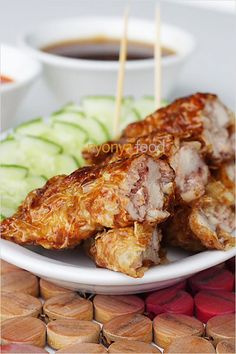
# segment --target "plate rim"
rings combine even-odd
[[[142,278],[133,278],[125,274],[104,268],[80,267],[76,265],[64,263],[59,261],[42,255],[28,249],[11,241],[0,239],[0,258],[21,268],[45,278],[50,278],[56,281],[65,281],[76,284],[101,287],[126,287],[139,286],[158,283],[185,277],[186,278],[196,273],[221,263],[232,257],[236,256],[236,246],[231,249],[226,251],[212,250],[203,251],[163,265],[156,265],[147,270]],[[15,128],[12,128],[0,133],[0,140],[3,140]],[[46,116],[42,118],[47,121],[50,116]],[[75,269],[81,271],[76,274]],[[20,256],[23,250],[24,257]]]
[[[1,239],[0,243],[1,247],[1,258],[10,263],[43,277],[51,278],[60,281],[65,281],[77,284],[81,284],[101,286],[120,286],[145,285],[165,281],[172,280],[176,278],[186,277],[221,263],[236,255],[236,247],[226,251],[208,250],[200,252],[166,264],[153,266],[148,270],[142,278],[133,278],[122,273],[102,268],[95,268],[83,266],[79,267],[76,265],[64,263],[37,253],[13,242]]]

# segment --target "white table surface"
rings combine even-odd
[[[207,91],[219,94],[225,103],[234,108],[236,92],[235,88],[236,76],[235,64],[236,60],[236,48],[233,40],[235,36],[235,15],[232,11],[222,12],[200,7],[202,1],[198,2],[198,7],[182,5],[183,0],[161,1],[163,21],[182,27],[192,33],[197,38],[197,49],[185,68],[176,89],[171,98],[192,93],[196,91]],[[121,0],[0,0],[1,17],[0,26],[0,42],[16,43],[19,35],[46,21],[59,18],[91,14],[112,15],[122,15],[125,4],[129,1]],[[65,102],[58,102],[47,88],[44,82],[41,78],[31,90],[17,113],[17,120],[26,120],[41,115],[47,115],[52,111],[59,108]],[[155,0],[132,0],[131,5],[131,15],[139,17],[150,18],[154,17]],[[188,4],[196,5],[196,0],[188,0]],[[217,0],[218,3],[233,2],[226,0]]]

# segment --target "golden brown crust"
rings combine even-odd
[[[141,121],[129,124],[123,132],[122,139],[146,135],[156,130],[172,134],[183,140],[199,141],[202,145],[202,150],[208,162],[213,166],[219,166],[219,164],[230,159],[235,155],[230,140],[230,136],[233,124],[232,117],[232,113],[221,103],[216,95],[205,93],[196,93],[196,94],[178,99],[169,105],[158,110]]]
[[[229,190],[235,195],[236,190],[235,179],[235,161],[233,160],[226,163],[224,163],[220,166],[218,170],[214,171],[217,179],[218,179],[223,183],[225,187]]]
[[[219,201],[208,196],[204,196],[197,201],[194,205],[192,209],[191,213],[189,217],[189,225],[193,233],[197,239],[199,239],[204,246],[209,249],[213,249],[226,250],[235,246],[235,238],[230,234],[235,228],[235,216],[232,208],[219,202]]]
[[[140,155],[100,167],[85,167],[75,171],[71,175],[54,177],[47,182],[45,186],[30,193],[15,214],[1,223],[1,237],[22,244],[26,243],[39,244],[46,248],[67,248],[76,246],[82,240],[92,236],[105,227],[112,228],[127,227],[137,221],[143,221],[147,218],[153,221],[159,222],[166,218],[169,214],[167,210],[172,190],[172,183],[173,179],[172,172],[168,183],[163,188],[163,204],[158,215],[158,208],[153,207],[146,195],[147,182],[145,178],[149,165],[153,164],[158,168],[157,163],[148,156]],[[154,188],[152,192],[158,190],[160,185],[154,176]],[[132,212],[133,204],[138,197],[137,209]],[[160,167],[164,168],[171,169],[162,161]],[[150,205],[148,210],[146,197]],[[140,194],[137,193],[140,187]]]
[[[235,246],[235,239],[231,234],[235,228],[235,215],[232,206],[227,203],[223,203],[223,197],[215,198],[209,195],[205,195],[191,204],[193,205],[178,206],[174,213],[173,217],[168,220],[163,227],[163,233],[167,244],[183,248],[190,251],[197,252],[207,248],[208,249],[213,249],[226,250]]]
[[[206,188],[206,194],[216,200],[223,205],[227,205],[233,207],[235,203],[235,199],[231,189],[227,188],[222,182],[218,180],[214,180],[212,177],[211,180],[207,185]]]
[[[123,132],[123,137],[135,137],[151,133],[154,130],[158,130],[183,137],[188,138],[192,137],[195,141],[200,136],[203,130],[203,122],[199,118],[200,112],[204,109],[205,101],[210,99],[211,100],[216,98],[216,95],[208,94],[197,93],[197,94],[175,100],[173,103],[156,111],[152,114],[148,116],[142,121],[129,124]]]
[[[93,239],[88,240],[86,246],[88,253],[98,266],[116,271],[119,271],[133,277],[142,277],[144,273],[151,265],[160,263],[159,250],[160,248],[161,234],[160,230],[157,230],[155,226],[135,223],[134,227],[129,227],[106,231],[99,234]]]
[[[199,239],[196,238],[190,227],[189,222],[189,218],[191,211],[191,206],[183,205],[176,210],[175,209],[173,216],[169,218],[167,222],[163,224],[163,230],[164,240],[165,244],[175,247],[179,247],[192,252],[199,252],[204,250],[205,248]]]
[[[113,152],[113,148],[114,144],[116,147],[117,143],[114,141],[108,141],[100,145],[88,144],[82,151],[82,155],[84,159],[88,165],[93,165],[93,164],[97,165],[104,164],[105,161],[112,156]]]
[[[106,143],[102,144],[98,146],[90,145],[83,150],[83,156],[86,161],[89,165],[94,164],[105,164],[113,162],[122,159],[131,157],[135,155],[144,153],[157,159],[165,157],[169,157],[178,149],[179,145],[179,139],[172,135],[164,132],[153,131],[149,134],[140,137],[124,138],[117,141],[110,141]]]

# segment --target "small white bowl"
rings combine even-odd
[[[112,61],[104,61],[67,58],[44,52],[40,49],[46,46],[58,42],[73,39],[86,38],[101,35],[113,38],[121,38],[123,30],[123,19],[115,17],[80,17],[61,20],[42,25],[33,31],[23,36],[20,40],[21,44],[36,58],[44,64],[45,74],[49,85],[59,98],[62,103],[72,100],[78,101],[82,96],[89,95],[115,95],[116,87],[118,68],[118,62]],[[176,51],[176,55],[163,57],[161,62],[163,79],[163,87],[162,94],[163,98],[167,98],[175,86],[182,67],[186,62],[189,56],[193,51],[195,44],[193,37],[188,33],[178,28],[166,24],[162,24],[161,29],[161,39],[162,45],[170,48]],[[154,59],[146,59],[144,60],[128,61],[126,64],[125,87],[124,93],[136,96],[153,94],[154,80]],[[145,20],[130,18],[128,28],[128,39],[153,43],[155,36],[155,27],[153,22]]]
[[[2,43],[1,48],[1,75],[11,78],[13,82],[2,84],[0,88],[1,96],[1,129],[4,130],[11,128],[14,124],[14,116],[21,102],[25,96],[27,92],[41,71],[41,65],[30,57],[20,50],[14,47]]]

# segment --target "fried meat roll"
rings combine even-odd
[[[87,240],[85,246],[88,253],[98,266],[120,272],[136,278],[143,276],[145,271],[152,265],[159,264],[161,260],[160,249],[160,243],[162,236],[160,229],[158,227],[149,225],[135,223],[134,226],[106,231],[100,233],[93,239]]]
[[[186,142],[181,144],[174,154],[170,156],[168,160],[170,165],[175,172],[175,187],[177,194],[185,203],[189,203],[197,199],[205,194],[206,186],[208,182],[210,175],[208,167],[204,161],[199,150],[199,142]]]
[[[175,210],[173,217],[169,218],[163,227],[163,233],[167,244],[180,247],[194,252],[199,251],[205,248],[212,249],[227,250],[235,245],[235,238],[231,235],[235,228],[235,216],[233,204],[234,200],[233,195],[217,182],[214,182],[208,186],[208,194],[200,198],[191,205],[187,205],[179,207]]]
[[[233,161],[229,161],[229,162],[222,164],[216,172],[217,179],[219,179],[231,192],[235,194],[236,181],[235,174],[235,162]]]
[[[110,141],[97,146],[95,145],[90,145],[85,148],[82,153],[86,163],[91,164],[100,164],[109,163],[124,158],[129,158],[134,155],[144,153],[156,158],[167,157],[171,156],[175,152],[179,146],[179,139],[168,133],[155,131],[151,133],[140,137],[124,138],[117,141]]]
[[[115,141],[108,141],[99,145],[91,144],[89,144],[83,148],[82,153],[83,158],[85,161],[87,165],[97,165],[104,164],[107,160],[111,158],[118,148],[119,144]]]
[[[102,167],[89,166],[79,169],[68,176],[57,176],[49,180],[44,187],[31,192],[13,216],[4,220],[1,224],[0,231],[3,238],[22,244],[37,244],[47,248],[56,248],[54,249],[73,247],[79,244],[83,240],[92,236],[105,227],[110,228],[116,228],[132,226],[135,221],[142,222],[153,222],[158,223],[164,221],[169,215],[168,209],[170,199],[173,193],[173,182],[174,176],[173,171],[166,162],[154,159],[146,155],[136,155],[131,158],[118,161]]]
[[[143,135],[150,134],[153,130],[158,130],[179,136],[183,139],[194,140],[199,140],[202,144],[202,148],[210,164],[217,165],[232,158],[234,154],[232,143],[230,138],[233,124],[234,126],[233,115],[221,102],[216,95],[210,94],[197,93],[190,96],[178,99],[169,105],[158,110],[141,121],[129,124],[123,133],[123,138],[137,137]]]
[[[182,142],[177,138],[170,134],[154,131],[154,132],[136,139],[137,138],[130,138],[118,146],[112,156],[109,154],[105,160],[107,163],[124,158],[129,158],[138,153],[142,153],[144,152],[154,158],[161,158],[167,161],[173,169],[175,173],[175,192],[178,198],[182,199],[185,202],[190,202],[202,196],[205,192],[205,187],[208,181],[209,175],[209,169],[200,153],[201,144],[198,142]]]

